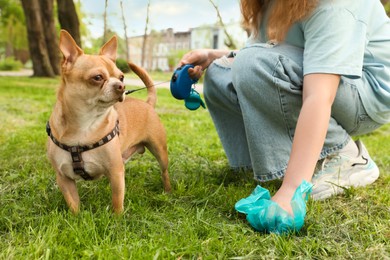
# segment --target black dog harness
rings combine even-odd
[[[116,124],[113,130],[104,137],[97,142],[91,145],[85,145],[81,146],[79,145],[73,146],[69,146],[65,144],[60,143],[52,134],[49,122],[47,122],[46,129],[47,134],[56,145],[62,149],[71,153],[72,163],[73,169],[75,173],[79,175],[85,180],[92,180],[93,178],[86,171],[84,167],[84,162],[82,158],[82,152],[88,151],[101,146],[107,143],[113,139],[117,135],[119,135],[119,121],[116,121]]]

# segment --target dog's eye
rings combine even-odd
[[[92,79],[95,81],[102,81],[103,80],[103,76],[99,74],[99,75],[94,76]]]
[[[124,76],[122,74],[119,78],[119,79],[122,83],[124,80]]]

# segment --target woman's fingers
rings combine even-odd
[[[198,65],[193,68],[188,69],[188,72],[191,78],[194,79],[198,79],[202,76],[203,72],[202,67]]]

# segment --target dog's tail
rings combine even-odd
[[[149,75],[146,71],[146,70],[142,68],[131,62],[128,62],[128,64],[131,70],[134,71],[143,82],[147,89],[147,98],[146,102],[150,104],[151,106],[155,107],[155,106],[157,99],[156,89],[153,81]]]

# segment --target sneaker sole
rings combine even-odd
[[[379,170],[375,163],[370,159],[366,169],[344,176],[344,180],[340,175],[338,179],[331,178],[332,176],[326,176],[326,175],[319,177],[316,182],[322,183],[318,185],[314,184],[313,191],[311,195],[313,200],[322,200],[330,197],[334,195],[343,193],[345,188],[354,187],[360,187],[365,186],[371,184],[377,180],[379,176]]]

